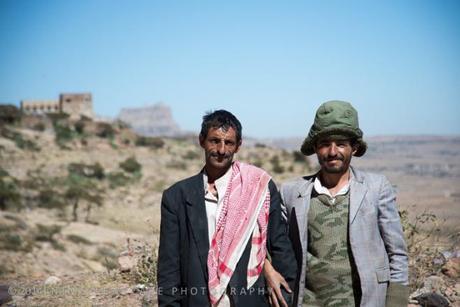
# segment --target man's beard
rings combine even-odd
[[[343,155],[338,155],[334,157],[331,157],[319,158],[319,163],[321,167],[322,171],[332,174],[338,174],[343,173],[347,170],[349,163],[349,161],[345,161],[345,159]],[[334,161],[336,160],[340,161],[342,162],[338,165],[334,166],[329,166],[326,164],[330,161]]]

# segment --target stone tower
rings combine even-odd
[[[92,102],[92,97],[91,93],[64,93],[59,95],[59,104],[61,112],[69,114],[71,118],[78,118],[81,116],[85,116],[89,118],[94,118]]]

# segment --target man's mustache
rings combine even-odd
[[[228,153],[222,154],[220,154],[216,152],[211,152],[210,155],[211,157],[218,158],[227,158],[225,159],[231,158],[232,154],[227,152]]]
[[[339,155],[335,156],[329,156],[324,158],[323,160],[327,162],[333,161],[337,160],[344,161],[344,157],[342,155]]]

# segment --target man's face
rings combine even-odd
[[[349,167],[353,154],[356,152],[356,148],[353,148],[351,144],[349,139],[332,139],[326,137],[318,140],[315,147],[315,151],[322,171],[329,173],[339,174],[347,171]]]
[[[232,163],[234,154],[238,152],[241,142],[237,142],[236,132],[234,128],[230,127],[226,130],[219,128],[210,128],[205,138],[200,137],[200,146],[205,150],[206,168],[210,170],[222,171],[228,169]]]

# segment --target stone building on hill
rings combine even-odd
[[[37,114],[54,113],[58,113],[60,112],[59,101],[55,100],[25,100],[21,101],[21,111],[25,114]]]
[[[65,93],[60,95],[59,103],[61,112],[68,114],[72,117],[76,117],[85,116],[89,118],[93,118],[94,116],[93,112],[92,97],[91,93],[75,93],[73,94]]]
[[[83,116],[90,118],[94,118],[92,98],[91,93],[61,93],[58,100],[25,100],[21,101],[21,111],[25,114],[36,114],[59,113],[66,113],[72,118],[79,118]]]

